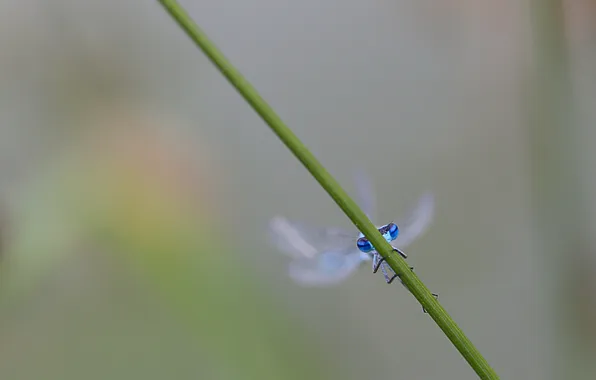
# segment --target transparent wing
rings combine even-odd
[[[270,223],[270,236],[273,243],[281,250],[293,258],[289,265],[289,276],[298,283],[305,286],[322,286],[336,284],[349,276],[366,259],[356,247],[355,234],[339,228],[315,228],[296,222],[291,222],[282,217],[274,217]]]
[[[323,252],[338,251],[343,251],[351,247],[356,249],[356,234],[352,232],[339,228],[318,228],[294,221],[290,221],[280,216],[271,219],[269,226],[269,233],[271,242],[283,252],[294,258],[301,258],[312,259]]]
[[[411,211],[409,217],[402,222],[396,224],[399,226],[399,236],[391,243],[398,248],[404,248],[424,233],[432,221],[434,214],[434,196],[429,191],[420,197],[417,205]]]
[[[374,188],[372,182],[369,177],[363,169],[358,169],[355,173],[355,179],[357,195],[357,200],[359,205],[368,217],[369,219],[374,221],[376,217],[376,205],[374,192]]]
[[[356,248],[349,248],[343,251],[327,251],[322,253],[313,259],[303,258],[294,259],[289,266],[289,274],[292,279],[303,286],[326,286],[338,283],[348,277],[366,260]]]

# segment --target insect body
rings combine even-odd
[[[397,238],[398,234],[399,234],[399,230],[397,225],[393,223],[388,224],[383,226],[378,229],[384,238],[390,243]],[[368,253],[375,250],[371,243],[367,240],[361,232],[357,241],[357,246],[359,250],[365,253]]]
[[[274,217],[270,223],[270,230],[273,243],[281,250],[292,257],[288,271],[291,278],[298,283],[305,286],[322,286],[335,284],[345,279],[365,262],[372,261],[373,273],[381,269],[387,283],[391,283],[397,276],[393,269],[389,266],[367,238],[360,232],[353,233],[337,228],[316,228],[297,222],[291,222],[282,217]],[[434,201],[431,193],[425,193],[404,221],[396,223],[392,222],[377,228],[381,234],[404,259],[408,257],[402,250],[422,234],[427,228],[433,218]],[[370,218],[374,217],[374,198],[370,182],[361,174],[357,179],[357,186],[360,204]]]

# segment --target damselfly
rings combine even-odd
[[[322,286],[336,284],[349,276],[362,264],[368,261],[372,261],[373,274],[380,268],[387,283],[391,283],[398,276],[375,249],[369,240],[361,232],[352,233],[339,228],[315,228],[299,222],[292,222],[279,216],[272,219],[270,223],[270,233],[273,243],[281,250],[292,258],[289,267],[289,276],[299,284],[307,286]],[[434,208],[434,199],[431,193],[424,193],[411,211],[408,218],[399,222],[393,222],[377,227],[381,234],[404,259],[408,257],[402,250],[425,232],[433,218]],[[359,174],[356,181],[358,197],[361,206],[370,219],[375,218],[375,204],[372,185],[365,175]]]

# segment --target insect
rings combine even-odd
[[[338,228],[315,228],[299,222],[292,222],[280,216],[272,218],[269,228],[272,241],[278,248],[292,258],[288,268],[289,276],[296,282],[305,286],[324,286],[336,284],[347,278],[365,262],[372,261],[373,274],[381,269],[386,282],[390,285],[398,276],[365,236],[361,232],[354,233]],[[434,208],[434,199],[431,193],[425,193],[420,198],[417,204],[411,211],[408,218],[398,223],[393,222],[377,227],[379,231],[396,252],[406,260],[407,256],[402,250],[425,232],[433,218]],[[364,173],[358,173],[356,179],[358,199],[362,208],[371,220],[375,215],[375,204],[372,185]]]

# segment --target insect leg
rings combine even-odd
[[[438,300],[439,295],[434,293],[431,293],[433,297],[437,300]],[[424,313],[428,313],[426,309],[423,306],[422,309]]]
[[[377,273],[378,270],[380,266],[386,260],[377,252],[375,252],[373,258],[373,264],[372,262],[373,268],[373,273]],[[398,253],[405,259],[408,257],[404,252],[399,249],[392,246],[393,250]]]
[[[388,265],[387,263],[383,262],[381,268],[387,284],[391,284],[396,277],[397,279],[398,275],[396,274],[392,274],[394,275],[390,277],[387,269]],[[389,270],[392,272],[393,272],[391,269]]]
[[[433,297],[437,300],[438,300],[439,295],[434,293],[431,293]],[[422,309],[424,313],[428,313],[426,309],[423,306]],[[409,268],[413,271],[414,268],[413,267]]]
[[[394,251],[399,253],[404,259],[407,259],[408,256],[402,251],[401,250],[397,248],[392,246],[392,247]]]
[[[434,298],[438,300],[439,295],[434,293],[431,293]],[[426,309],[423,306],[422,309],[424,313],[428,313]],[[404,284],[402,280],[402,285],[407,288],[405,284]],[[410,267],[411,270],[414,271],[414,267]]]
[[[375,252],[373,255],[372,265],[373,269],[373,273],[377,273],[378,270],[380,266],[385,260],[379,253]]]

